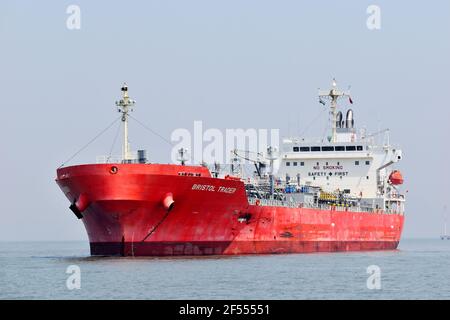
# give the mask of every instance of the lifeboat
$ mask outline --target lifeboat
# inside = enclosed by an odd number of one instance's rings
[[[393,171],[389,177],[389,183],[393,185],[401,185],[404,183],[404,179],[400,171],[396,170],[394,171]]]
[[[240,177],[230,176],[232,175],[227,175],[223,178],[226,180],[241,181],[241,178]]]

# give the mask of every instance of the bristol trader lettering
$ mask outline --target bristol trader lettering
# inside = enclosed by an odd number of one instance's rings
[[[213,185],[205,185],[195,184],[192,186],[192,190],[209,191],[213,192],[216,191],[215,186]],[[219,186],[217,190],[217,192],[230,193],[234,193],[236,190],[236,188],[232,188],[221,186]]]

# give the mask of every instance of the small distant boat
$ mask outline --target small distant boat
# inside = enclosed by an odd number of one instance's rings
[[[442,236],[441,234],[441,240],[450,240],[450,234],[448,234],[447,229],[447,214],[446,207],[444,207],[444,232]]]

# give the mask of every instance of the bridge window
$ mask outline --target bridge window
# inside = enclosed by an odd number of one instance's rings
[[[346,151],[356,151],[356,146],[346,146]]]
[[[300,162],[300,166],[304,166],[306,164],[304,162]]]
[[[365,161],[365,163],[366,165],[370,165],[370,161]]]
[[[299,147],[293,147],[293,151],[295,152],[299,152]]]
[[[318,146],[314,146],[316,147],[311,147],[311,151],[316,152],[321,151],[321,148]]]
[[[363,151],[363,146],[357,146],[357,151]]]
[[[310,147],[300,147],[300,152],[310,152]]]
[[[336,146],[335,149],[335,151],[345,151],[345,147],[343,146]]]
[[[298,163],[297,162],[293,162],[293,166],[297,166]]]
[[[290,166],[290,162],[286,162],[286,166]]]
[[[359,165],[359,161],[355,161],[355,165],[358,166]]]
[[[322,146],[322,151],[334,151],[334,147],[332,146],[324,146],[323,148]]]

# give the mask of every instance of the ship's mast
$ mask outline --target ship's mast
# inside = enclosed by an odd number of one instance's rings
[[[448,207],[444,206],[444,237],[450,236],[447,233],[447,208]]]
[[[444,236],[448,235],[447,234],[447,217],[445,217],[444,220]]]
[[[346,97],[350,98],[349,92],[340,91],[337,87],[336,79],[333,79],[332,86],[331,90],[319,90],[319,102],[325,105],[325,102],[321,99],[327,99],[331,101],[330,106],[330,110],[332,125],[332,131],[331,142],[337,142],[337,102],[339,98]]]
[[[135,101],[129,98],[128,93],[128,88],[125,82],[121,89],[122,93],[122,99],[116,102],[116,106],[118,107],[118,111],[122,113],[123,132],[123,136],[124,142],[123,140],[122,155],[123,161],[126,162],[129,158],[130,150],[128,136],[128,112],[133,111],[132,107],[135,105]]]
[[[277,160],[278,156],[277,153],[277,149],[271,146],[270,145],[267,149],[267,158],[269,159],[270,163],[270,172],[269,176],[270,190],[270,194],[273,198],[275,192],[274,187],[275,187],[274,182],[274,161]]]

